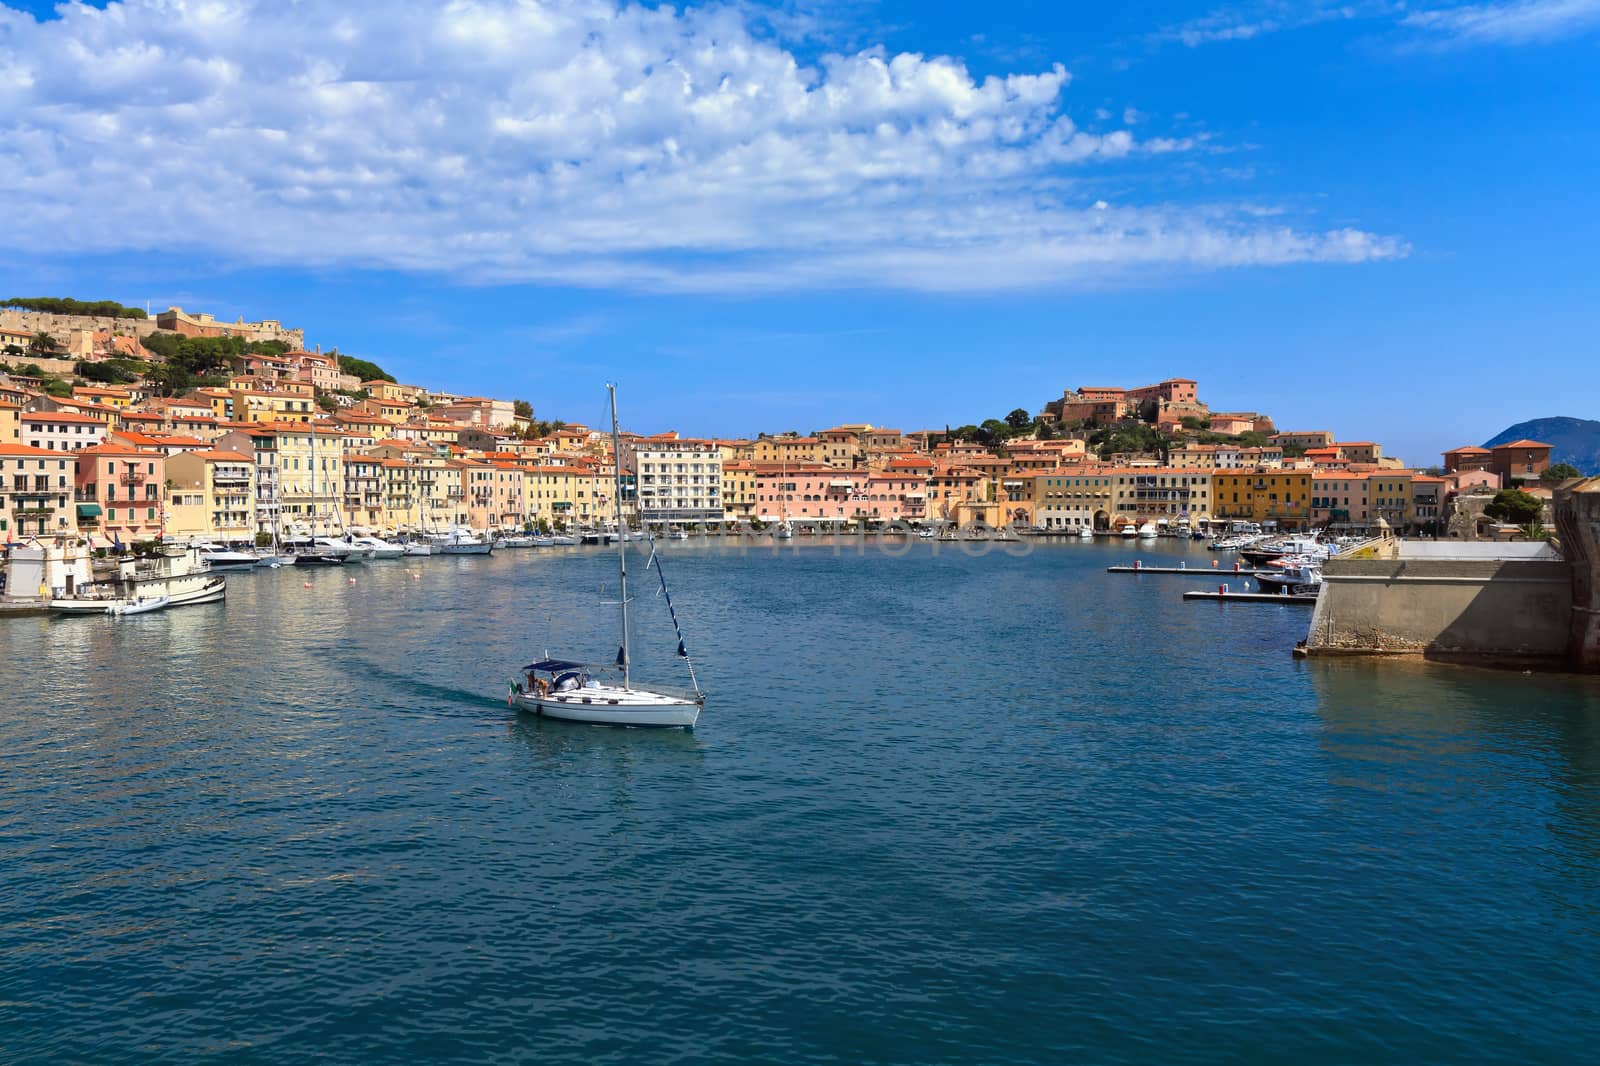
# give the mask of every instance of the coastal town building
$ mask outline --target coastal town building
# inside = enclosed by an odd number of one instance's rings
[[[203,450],[184,452],[169,456],[166,463],[167,496],[164,535],[168,538],[209,540],[224,543],[253,542],[256,533],[255,494],[255,467],[252,457],[238,452]]]
[[[76,476],[77,460],[75,456],[10,442],[0,442],[0,539],[9,544],[33,536],[67,535],[77,532]]]
[[[119,543],[155,540],[162,535],[167,456],[161,453],[106,442],[76,451],[77,468],[75,480],[76,500],[86,504],[97,504],[102,510],[94,531]]]
[[[77,451],[99,443],[105,439],[108,428],[104,421],[94,416],[64,410],[29,412],[20,416],[21,441],[31,447],[51,451]]]
[[[1352,472],[1347,469],[1330,469],[1315,471],[1312,478],[1311,519],[1313,525],[1344,531],[1369,529],[1371,523],[1371,512],[1369,498],[1369,474],[1365,472]]]
[[[1284,530],[1305,530],[1312,524],[1311,507],[1313,472],[1307,470],[1259,469],[1217,471],[1212,477],[1213,517],[1217,519],[1247,521]]]
[[[1496,446],[1491,449],[1490,469],[1500,476],[1503,485],[1524,482],[1536,482],[1550,464],[1551,445],[1525,439],[1521,439]]]
[[[715,441],[680,438],[674,433],[624,441],[624,465],[635,473],[637,481],[637,500],[641,518],[649,525],[715,523],[723,520],[723,460],[720,448]]]
[[[0,444],[21,444],[22,430],[21,418],[23,413],[21,405],[0,399]]]

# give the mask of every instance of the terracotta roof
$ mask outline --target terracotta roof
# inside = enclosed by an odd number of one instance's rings
[[[69,411],[27,412],[22,417],[23,421],[33,420],[37,421],[105,425],[102,419]]]
[[[1527,439],[1521,439],[1509,442],[1495,446],[1494,450],[1518,448],[1552,448],[1553,446],[1548,444],[1534,441]]]
[[[35,457],[48,457],[60,459],[72,459],[78,453],[47,450],[16,444],[0,444],[0,455]]]
[[[1444,452],[1443,455],[1470,454],[1490,454],[1489,449],[1475,446],[1463,446]]]

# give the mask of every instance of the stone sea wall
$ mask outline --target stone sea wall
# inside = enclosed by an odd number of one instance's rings
[[[1399,559],[1331,559],[1324,568],[1324,580],[1305,645],[1309,655],[1402,655],[1472,661],[1532,661],[1555,664],[1567,659],[1572,597],[1571,565],[1561,560]]]

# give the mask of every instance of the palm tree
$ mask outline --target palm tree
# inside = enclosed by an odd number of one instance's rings
[[[57,345],[53,337],[46,332],[40,331],[31,338],[29,344],[30,351],[34,354],[44,355],[56,350]]]

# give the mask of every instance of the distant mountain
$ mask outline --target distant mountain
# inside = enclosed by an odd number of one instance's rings
[[[1551,464],[1565,462],[1571,464],[1587,475],[1600,474],[1600,421],[1566,417],[1549,417],[1530,420],[1510,426],[1486,442],[1483,447],[1491,448],[1497,445],[1520,439],[1528,439],[1552,445]]]

